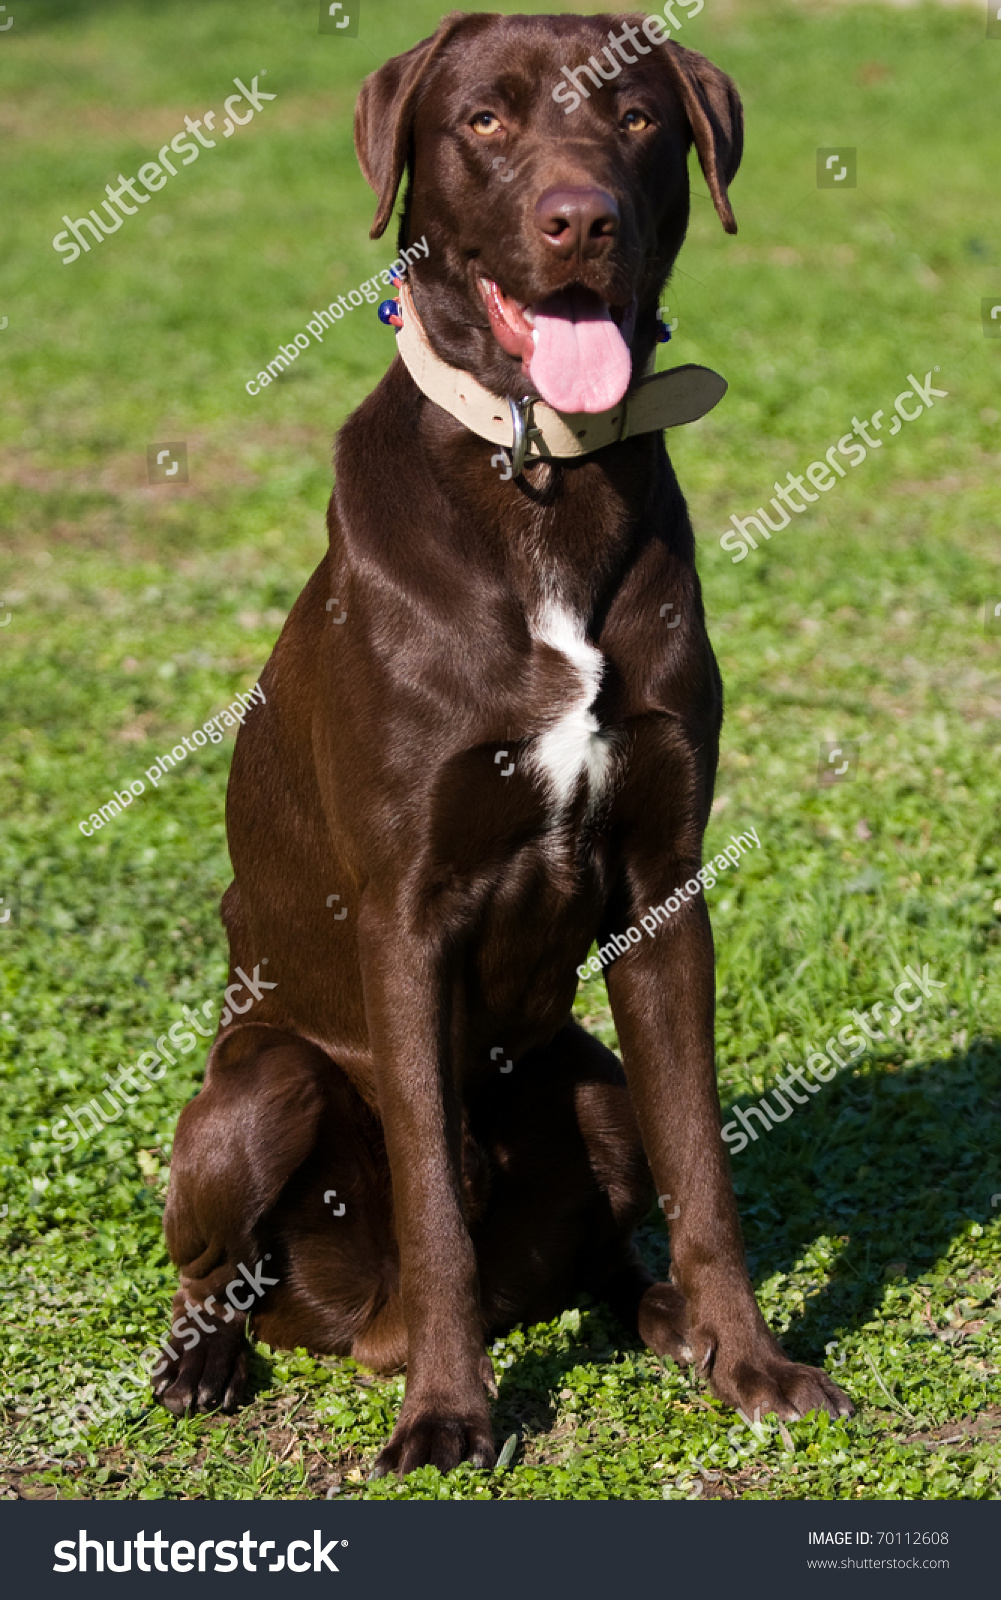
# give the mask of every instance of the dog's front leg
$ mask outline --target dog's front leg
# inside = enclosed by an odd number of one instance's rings
[[[672,1279],[687,1303],[686,1339],[698,1368],[708,1374],[715,1394],[750,1417],[771,1412],[789,1420],[821,1408],[836,1416],[851,1413],[851,1403],[823,1371],[789,1362],[767,1327],[757,1305],[746,1268],[739,1220],[723,1141],[714,1060],[714,956],[709,918],[701,890],[664,926],[609,969],[607,985],[630,1091],[659,1195],[670,1196]],[[689,868],[679,863],[676,882],[684,882]]]
[[[392,1179],[395,1227],[400,1259],[400,1287],[408,1340],[407,1385],[401,1414],[392,1437],[377,1459],[373,1475],[404,1474],[429,1463],[445,1473],[467,1459],[480,1468],[494,1465],[495,1453],[484,1387],[485,1360],[475,1252],[463,1212],[461,1178],[462,1111],[443,953],[416,931],[404,932],[405,914],[401,907],[383,908],[369,901],[363,909],[359,937],[365,1002],[381,1114]]]

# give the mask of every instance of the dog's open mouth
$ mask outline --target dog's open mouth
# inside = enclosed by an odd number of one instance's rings
[[[494,280],[481,277],[478,282],[496,339],[508,354],[521,357],[522,369],[547,403],[560,412],[599,412],[615,406],[626,392],[631,376],[631,353],[611,309],[597,293],[579,286],[564,289],[530,305],[506,296]]]

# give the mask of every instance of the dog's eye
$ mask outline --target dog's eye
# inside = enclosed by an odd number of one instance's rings
[[[501,122],[494,114],[487,111],[481,111],[473,116],[470,125],[477,134],[484,135],[491,135],[501,130]]]
[[[622,118],[621,125],[624,130],[631,132],[641,131],[650,126],[650,118],[641,111],[633,109],[626,112]]]

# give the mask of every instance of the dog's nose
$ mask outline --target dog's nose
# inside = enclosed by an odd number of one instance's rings
[[[535,215],[537,224],[556,254],[562,258],[587,258],[596,256],[609,248],[619,229],[619,211],[617,203],[610,194],[596,186],[556,186],[545,191],[536,204]]]

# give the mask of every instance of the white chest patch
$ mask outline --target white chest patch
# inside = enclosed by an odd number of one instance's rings
[[[562,808],[572,799],[582,775],[587,778],[590,811],[598,804],[610,774],[614,752],[613,736],[603,732],[591,708],[600,688],[604,665],[602,653],[586,639],[582,621],[557,602],[549,602],[531,624],[531,636],[561,654],[574,670],[578,686],[576,692],[571,689],[552,724],[534,740],[529,763],[546,784],[557,807]]]

